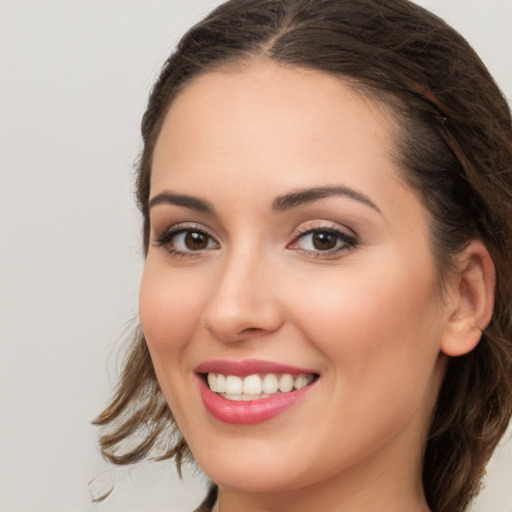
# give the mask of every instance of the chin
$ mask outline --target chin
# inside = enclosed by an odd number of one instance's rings
[[[298,450],[293,450],[295,456],[291,457],[270,446],[260,446],[266,441],[262,440],[251,445],[246,444],[247,449],[242,449],[234,443],[228,448],[219,453],[218,451],[198,454],[196,461],[206,475],[219,486],[249,493],[263,493],[295,490],[312,484],[309,480],[312,473],[304,463],[301,457],[297,457]]]

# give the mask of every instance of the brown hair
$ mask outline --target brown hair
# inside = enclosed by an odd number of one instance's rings
[[[423,476],[426,498],[433,512],[462,512],[478,490],[484,468],[512,415],[512,190],[512,122],[508,105],[489,73],[469,44],[442,20],[407,0],[230,0],[187,32],[166,62],[153,89],[142,122],[143,150],[138,167],[137,198],[143,217],[143,240],[147,251],[149,233],[148,204],[153,150],[166,112],[181,89],[195,77],[220,66],[260,56],[289,65],[312,68],[345,78],[353,87],[391,107],[400,125],[396,155],[408,183],[417,191],[432,215],[431,237],[441,276],[450,270],[451,258],[473,239],[481,239],[492,256],[497,276],[494,316],[476,349],[464,356],[450,359],[434,415],[424,455]],[[174,457],[179,471],[183,459],[191,456],[159,388],[142,332],[138,332],[111,403],[95,422],[110,429],[100,438],[104,457],[116,464],[130,464],[156,453],[159,459]],[[130,450],[125,447],[127,439],[134,443]]]

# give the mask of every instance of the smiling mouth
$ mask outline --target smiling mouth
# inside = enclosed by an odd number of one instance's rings
[[[235,375],[227,375],[220,373],[209,372],[204,375],[210,390],[228,400],[237,401],[248,401],[264,399],[280,394],[293,392],[304,388],[310,385],[318,378],[318,374],[304,374],[294,375],[287,373],[276,373],[254,374],[243,377]]]

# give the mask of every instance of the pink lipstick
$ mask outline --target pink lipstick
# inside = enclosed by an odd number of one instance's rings
[[[200,394],[206,409],[214,417],[220,421],[231,424],[241,424],[246,425],[266,421],[279,415],[297,403],[314,387],[318,374],[309,369],[296,367],[260,360],[233,361],[229,360],[214,360],[201,363],[196,369]],[[207,385],[207,377],[212,386]]]

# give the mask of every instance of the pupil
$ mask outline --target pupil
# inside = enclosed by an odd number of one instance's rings
[[[317,250],[326,250],[333,249],[336,245],[337,241],[337,237],[333,233],[325,232],[319,232],[314,234],[313,240],[313,244]]]
[[[185,239],[185,244],[188,249],[194,250],[198,250],[205,249],[207,245],[207,238],[204,234],[196,232],[188,232]]]

